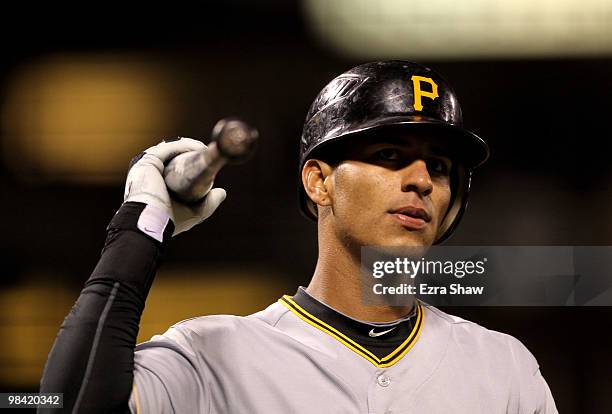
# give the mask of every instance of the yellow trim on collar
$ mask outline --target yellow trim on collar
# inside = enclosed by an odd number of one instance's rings
[[[423,311],[421,303],[417,302],[417,318],[415,326],[407,339],[389,354],[382,358],[378,357],[361,345],[357,343],[335,328],[317,318],[301,307],[287,294],[277,301],[287,308],[298,317],[310,325],[329,335],[340,342],[347,347],[370,362],[377,367],[382,368],[391,366],[400,360],[414,345],[419,338],[422,330],[423,320]]]

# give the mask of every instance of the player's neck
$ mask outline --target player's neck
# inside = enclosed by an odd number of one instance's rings
[[[344,314],[359,320],[373,322],[384,322],[396,320],[409,314],[412,310],[412,306],[365,306],[361,300],[362,281],[360,275],[360,249],[350,252],[348,247],[332,238],[319,237],[319,254],[316,267],[312,278],[306,290],[311,296]]]

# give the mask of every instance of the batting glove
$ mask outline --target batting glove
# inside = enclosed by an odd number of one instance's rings
[[[187,205],[171,198],[162,175],[166,163],[179,154],[186,152],[205,149],[206,145],[199,141],[188,138],[180,138],[169,142],[163,142],[147,149],[132,160],[127,178],[124,195],[124,202],[139,202],[147,204],[147,208],[161,221],[171,219],[175,226],[173,236],[190,229],[210,217],[226,197],[226,191],[221,188],[212,188],[200,202]]]

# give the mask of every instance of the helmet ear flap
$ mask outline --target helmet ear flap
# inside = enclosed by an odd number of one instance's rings
[[[446,213],[440,224],[434,244],[439,244],[449,237],[457,226],[467,206],[467,198],[469,193],[471,180],[472,171],[459,164],[455,164],[451,172],[451,199]]]

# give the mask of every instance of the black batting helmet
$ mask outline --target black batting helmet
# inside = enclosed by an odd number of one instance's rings
[[[435,240],[436,244],[449,237],[457,225],[466,207],[472,171],[489,157],[489,148],[484,140],[462,127],[462,113],[457,97],[448,83],[436,72],[422,65],[405,61],[394,60],[368,63],[356,67],[340,75],[327,84],[314,100],[306,117],[300,144],[300,172],[309,158],[324,157],[325,150],[330,144],[356,136],[380,131],[384,128],[402,129],[408,131],[423,130],[438,132],[447,142],[452,155],[454,167],[451,176],[452,198]],[[300,184],[300,210],[308,217],[316,221],[317,211]]]

